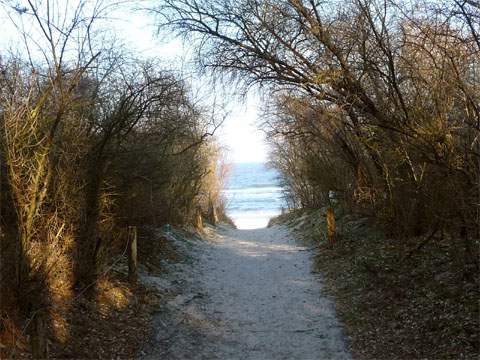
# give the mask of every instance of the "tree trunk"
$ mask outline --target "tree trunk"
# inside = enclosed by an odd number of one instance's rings
[[[100,170],[96,169],[92,169],[88,178],[89,182],[86,189],[85,214],[85,218],[80,230],[78,247],[77,251],[78,255],[77,266],[77,281],[85,285],[91,283],[95,275],[96,269],[96,258],[95,249],[97,245],[97,224],[100,211],[99,195],[101,184],[101,179]]]
[[[48,347],[47,340],[46,327],[44,314],[41,310],[34,315],[34,318],[32,319],[31,330],[31,337],[30,341],[31,345],[32,357],[34,359],[48,359]]]

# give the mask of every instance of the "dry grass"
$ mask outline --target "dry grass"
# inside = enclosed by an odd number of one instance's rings
[[[52,298],[59,298],[57,305],[49,308],[47,319],[48,325],[49,350],[50,358],[101,359],[130,359],[136,356],[147,340],[151,338],[151,325],[152,315],[158,304],[160,295],[141,285],[132,286],[127,279],[126,259],[120,258],[110,272],[98,279],[91,291],[83,293],[62,304],[60,300],[64,299],[64,287],[52,288],[59,293],[49,293]],[[160,274],[164,271],[161,266],[162,261],[176,262],[181,260],[182,256],[166,238],[158,234],[158,230],[153,229],[142,229],[139,234],[139,262],[148,272]],[[0,358],[31,358],[27,333],[22,333],[22,327],[26,324],[17,316],[4,314],[0,319]]]
[[[149,334],[150,330],[150,300],[151,294],[143,287],[132,288],[126,281],[123,275],[116,274],[100,280],[95,290],[95,298],[91,300],[84,297],[76,303],[67,320],[70,328],[71,337],[66,344],[54,343],[50,351],[52,358],[87,358],[104,359],[119,358],[126,359],[134,357]]]
[[[112,273],[107,277],[100,279],[96,288],[94,298],[83,296],[77,299],[69,308],[68,313],[51,311],[48,318],[49,348],[49,358],[56,359],[64,358],[87,359],[131,359],[137,354],[145,340],[150,337],[150,328],[151,314],[156,297],[144,287],[131,287],[123,274]],[[2,318],[3,329],[0,338],[1,349],[0,358],[8,358],[12,357],[26,359],[31,358],[28,343],[28,335],[22,334],[16,323],[7,318]]]
[[[479,287],[479,272],[464,266],[462,260],[458,258],[459,249],[452,245],[451,239],[435,239],[409,257],[405,256],[423,239],[417,238],[405,239],[401,241],[387,238],[371,224],[369,219],[344,216],[338,220],[341,237],[334,249],[327,245],[324,210],[288,214],[275,221],[287,222],[304,241],[317,242],[319,246],[316,258],[316,269],[324,276],[328,291],[336,297],[337,311],[345,326],[350,348],[356,359],[478,359],[480,354]]]

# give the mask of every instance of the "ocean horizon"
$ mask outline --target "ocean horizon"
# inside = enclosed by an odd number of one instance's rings
[[[227,214],[234,222],[239,229],[250,229],[266,227],[270,219],[280,214],[285,205],[282,195],[282,188],[280,184],[278,171],[270,168],[264,163],[234,163],[223,193],[227,202],[226,209]]]

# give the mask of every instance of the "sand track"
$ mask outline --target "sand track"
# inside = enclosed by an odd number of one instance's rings
[[[336,318],[333,303],[322,291],[321,278],[311,272],[312,255],[309,249],[297,244],[285,227],[276,226],[272,228],[249,230],[238,230],[221,227],[209,243],[195,245],[191,250],[195,257],[195,262],[174,273],[175,279],[171,280],[181,291],[164,304],[164,310],[156,316],[156,338],[143,358],[156,359],[296,359],[352,359],[345,349],[341,328]]]

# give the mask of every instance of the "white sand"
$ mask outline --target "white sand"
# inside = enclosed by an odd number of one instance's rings
[[[229,212],[228,214],[235,224],[238,229],[254,229],[263,228],[267,227],[270,219],[279,215],[280,215],[281,211],[279,208],[278,210],[258,211]]]
[[[277,226],[272,228],[251,230],[220,229],[211,244],[199,245],[191,251],[198,254],[197,261],[189,265],[192,270],[184,270],[176,275],[184,278],[176,281],[182,292],[166,304],[168,310],[157,317],[157,339],[146,358],[179,359],[296,359],[306,360],[331,359],[352,359],[345,349],[341,328],[336,318],[332,301],[322,293],[321,279],[311,272],[311,252],[294,241],[286,228]]]

